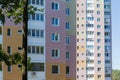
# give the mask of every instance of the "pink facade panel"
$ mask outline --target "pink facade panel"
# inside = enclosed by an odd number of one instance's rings
[[[57,0],[47,0],[46,3],[46,62],[66,62],[65,54],[66,46],[65,42],[66,36],[66,31],[65,26],[66,20],[65,9],[66,5],[65,7],[65,1]],[[52,49],[60,49],[60,58],[54,59],[56,58],[52,58]],[[60,35],[60,41],[58,42],[53,42],[52,39],[52,33],[59,33]],[[52,18],[59,18],[59,26],[53,26],[52,23]],[[53,10],[52,7],[52,2],[58,3],[59,5],[59,10]]]

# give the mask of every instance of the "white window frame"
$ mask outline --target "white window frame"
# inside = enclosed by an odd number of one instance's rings
[[[52,57],[53,58],[60,58],[60,49],[56,49],[52,49],[52,51],[54,50],[54,55],[55,55],[54,57],[52,52]],[[56,50],[58,51],[57,55],[59,56],[56,56]]]
[[[51,4],[51,9],[57,11],[61,10],[60,9],[60,3],[55,1],[52,1]],[[56,10],[55,4],[59,5],[58,6],[58,8]],[[54,5],[53,9],[52,7],[52,2]]]
[[[12,65],[10,65],[10,71],[8,71],[8,67],[7,65],[7,70],[8,72],[12,72]]]
[[[66,43],[67,45],[70,44],[70,36],[66,36]]]
[[[66,54],[67,55],[67,53],[69,53],[69,58],[67,58],[67,56],[66,57],[66,60],[70,60],[70,52],[68,51],[66,51]]]
[[[59,42],[60,41],[60,34],[59,33],[52,33],[51,37],[52,37],[52,42]],[[57,35],[57,38],[58,40],[55,39]],[[55,35],[53,36],[53,34]],[[54,38],[53,38],[54,37]]]
[[[66,22],[66,30],[70,30],[70,22]]]
[[[66,16],[69,16],[70,14],[70,8],[66,8]]]
[[[51,73],[54,74],[60,74],[60,65],[51,65],[54,66],[58,66],[58,73]]]
[[[8,29],[7,30],[7,36],[10,37],[12,36],[12,29],[8,28]],[[8,30],[9,29],[10,31],[10,35],[8,35]]]
[[[60,19],[55,17],[52,17],[51,22],[53,27],[54,26],[60,26]],[[58,24],[56,24],[56,19],[57,21]]]

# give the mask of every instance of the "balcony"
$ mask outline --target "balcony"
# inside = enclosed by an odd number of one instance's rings
[[[92,60],[94,60],[94,55],[92,56],[88,56],[85,58]]]
[[[89,67],[94,67],[94,63],[87,63],[86,66]]]
[[[28,71],[28,80],[45,80],[45,72],[35,71]]]
[[[94,77],[87,77],[86,80],[94,80]]]
[[[111,77],[106,77],[106,79],[104,80],[112,80]]]
[[[89,74],[94,74],[94,70],[87,70],[86,73]]]
[[[45,55],[43,54],[27,54],[29,55],[27,56],[31,58],[31,62],[45,62]]]

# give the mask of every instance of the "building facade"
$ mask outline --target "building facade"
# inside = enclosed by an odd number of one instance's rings
[[[32,67],[32,69],[28,71],[28,80],[83,80],[111,80],[112,68],[112,49],[111,22],[111,0],[29,0],[29,5],[35,6],[38,10],[33,14],[29,14],[28,29],[28,55],[31,59]],[[22,32],[23,34],[22,28],[22,24],[15,25],[8,20],[5,25],[1,29],[2,32],[0,36],[0,42],[4,51],[8,53],[22,52]],[[2,69],[3,80],[16,80],[17,76],[17,80],[21,80],[21,74],[22,74],[19,68],[19,64],[18,66],[7,66],[3,64],[3,71]]]

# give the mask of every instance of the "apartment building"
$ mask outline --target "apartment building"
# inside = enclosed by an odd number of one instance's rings
[[[35,14],[29,14],[28,29],[28,55],[31,59],[32,67],[32,69],[28,71],[28,80],[83,80],[111,80],[112,68],[112,46],[111,41],[112,43],[111,30],[111,0],[29,0],[29,5],[31,5],[36,7],[41,10],[39,11],[40,10],[35,11]],[[16,25],[10,22],[11,21],[6,21],[6,24],[2,28],[3,32],[0,36],[0,42],[2,46],[3,50],[5,50],[7,53],[22,52],[21,48],[22,46],[22,24]],[[2,71],[3,73],[3,80],[21,80],[21,72],[19,69],[19,65],[17,66],[8,66],[2,65],[4,66]]]

